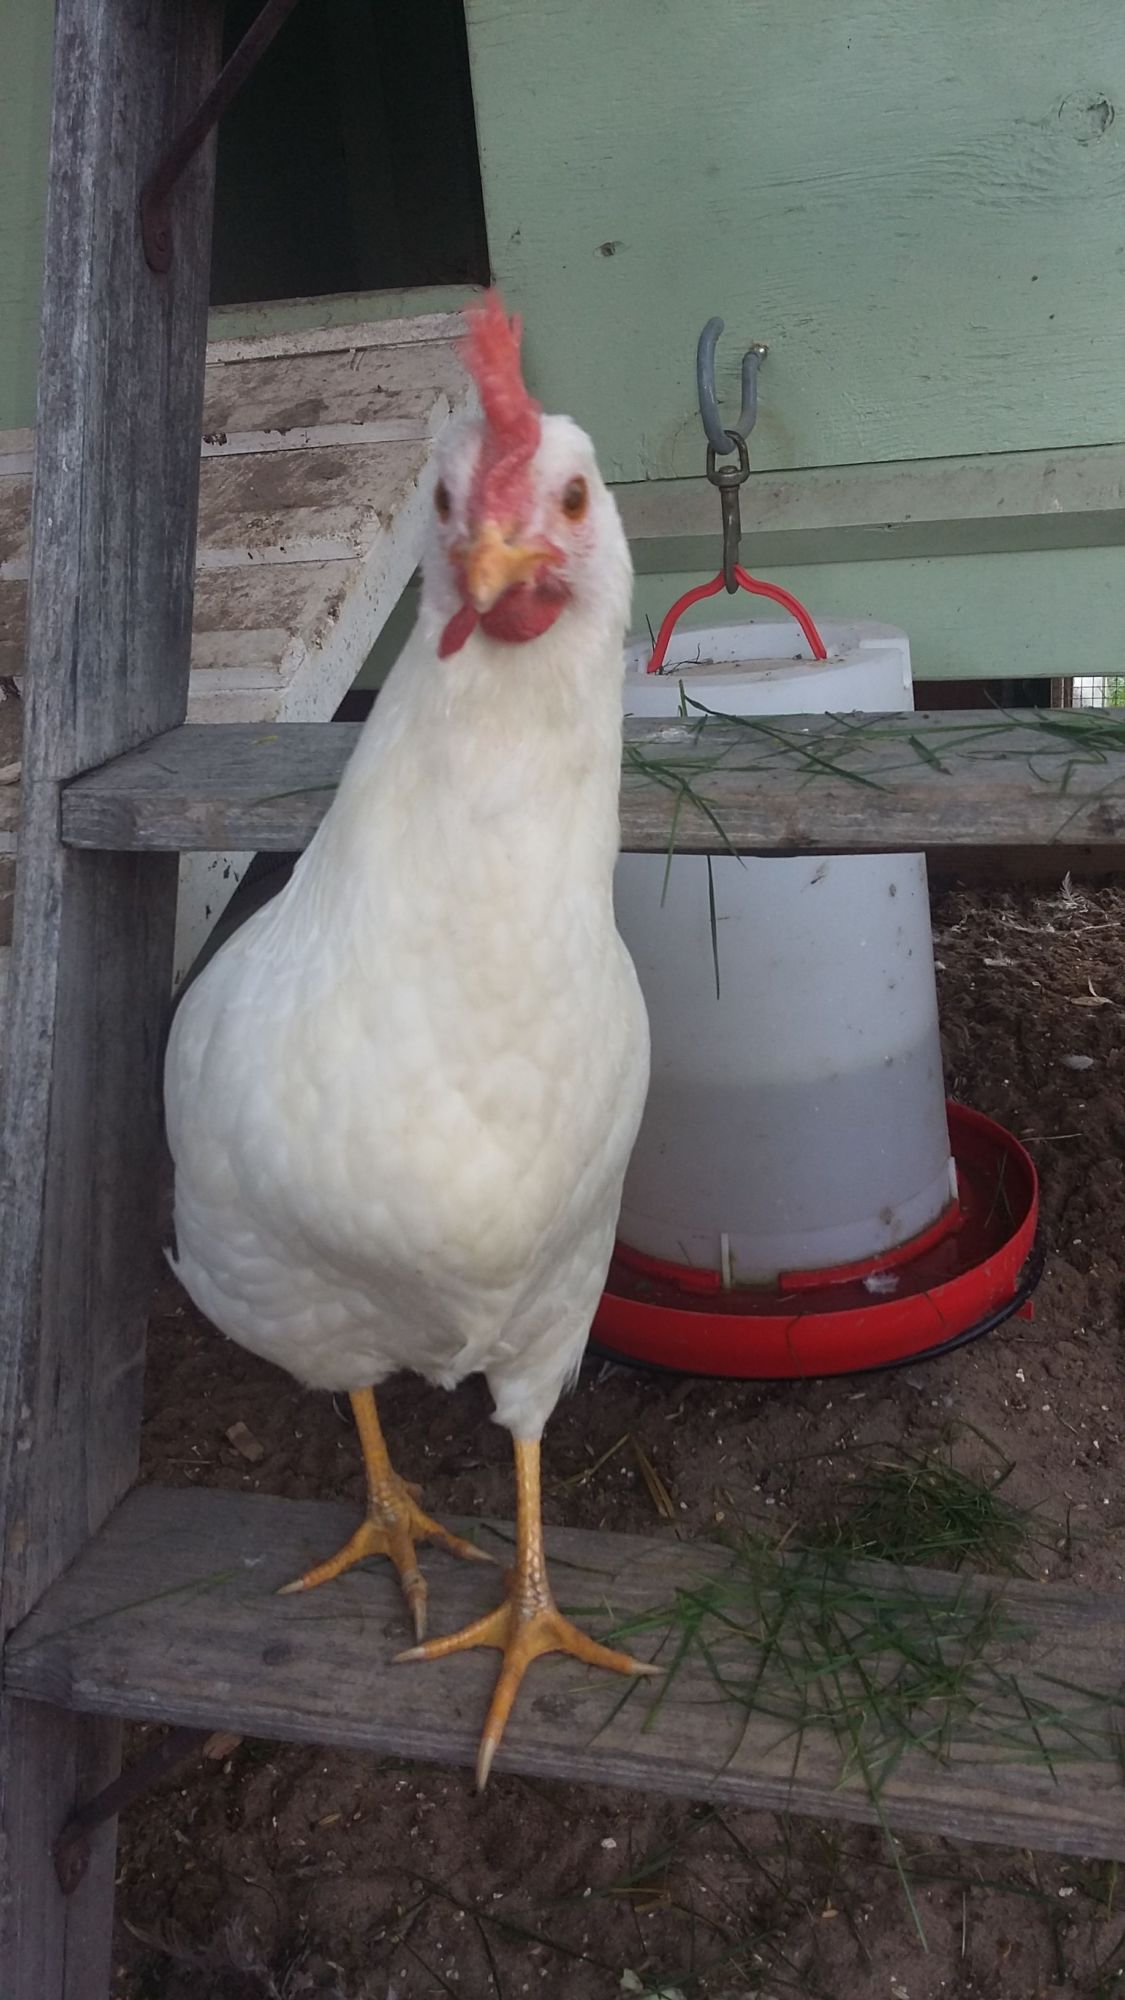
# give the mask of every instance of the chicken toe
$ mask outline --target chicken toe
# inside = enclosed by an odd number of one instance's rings
[[[539,1442],[515,1440],[518,1502],[516,1565],[509,1578],[506,1599],[498,1608],[458,1631],[409,1649],[395,1656],[401,1662],[434,1660],[480,1646],[495,1647],[503,1656],[477,1755],[477,1786],[483,1790],[526,1669],[536,1659],[549,1652],[561,1652],[589,1664],[627,1675],[656,1675],[662,1669],[604,1645],[585,1634],[557,1609],[547,1577],[539,1505]]]
[[[418,1503],[420,1488],[401,1479],[392,1467],[377,1416],[372,1390],[353,1392],[351,1398],[364,1455],[368,1489],[366,1516],[349,1539],[335,1554],[280,1589],[279,1594],[293,1594],[315,1588],[334,1579],[370,1556],[385,1556],[395,1565],[418,1640],[424,1638],[427,1622],[427,1586],[417,1564],[416,1543],[429,1541],[469,1560],[493,1562],[495,1558],[430,1517]]]

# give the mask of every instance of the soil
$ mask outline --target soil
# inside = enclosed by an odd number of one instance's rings
[[[861,1830],[501,1776],[478,1798],[467,1776],[341,1753],[246,1741],[155,1789],[121,1823],[115,2000],[427,2000],[450,1992],[476,2000],[606,2000],[618,1994],[820,2000],[1091,2000],[1125,1991],[1125,1918],[1110,1865],[908,1838],[898,1849],[929,1945],[922,1949],[885,1839]],[[934,922],[948,1092],[1001,1120],[1027,1144],[1041,1169],[1049,1259],[1032,1323],[1013,1321],[973,1347],[887,1375],[763,1386],[642,1376],[593,1360],[547,1432],[545,1512],[550,1520],[652,1534],[662,1531],[637,1446],[673,1496],[680,1534],[707,1536],[731,1519],[798,1534],[841,1515],[864,1462],[889,1447],[950,1452],[961,1469],[989,1473],[1014,1460],[1005,1495],[1038,1514],[1030,1562],[1046,1576],[1119,1586],[1125,1557],[1121,1367],[1125,1319],[1119,1230],[1125,1209],[1125,892],[1063,888],[1050,894],[946,892],[935,897]],[[360,1456],[346,1412],[216,1337],[168,1281],[152,1325],[143,1472],[148,1479],[363,1501]],[[387,1431],[437,1514],[511,1513],[510,1450],[476,1381],[450,1396],[403,1378],[380,1397]],[[226,1436],[241,1423],[262,1454],[252,1463]]]

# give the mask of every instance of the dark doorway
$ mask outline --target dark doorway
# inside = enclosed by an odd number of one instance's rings
[[[463,0],[302,0],[222,121],[219,138],[211,297],[215,305],[433,285],[488,282],[488,257]],[[261,7],[261,0],[227,0],[225,50],[229,54]]]

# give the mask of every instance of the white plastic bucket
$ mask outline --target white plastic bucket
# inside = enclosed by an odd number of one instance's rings
[[[946,1211],[957,1188],[946,1121],[925,862],[921,856],[712,859],[720,995],[716,987],[706,859],[675,856],[663,901],[664,857],[623,855],[616,876],[617,915],[649,1005],[653,1047],[653,1084],[625,1185],[618,1235],[626,1246],[671,1263],[726,1271],[735,1282],[764,1283],[785,1272],[826,1270],[881,1255],[925,1231]],[[628,645],[624,701],[627,716],[676,715],[683,693],[715,710],[760,715],[913,709],[909,643],[904,633],[869,622],[821,624],[828,660],[814,663],[798,627],[784,620],[674,633],[663,673],[645,674],[651,646],[639,640]]]

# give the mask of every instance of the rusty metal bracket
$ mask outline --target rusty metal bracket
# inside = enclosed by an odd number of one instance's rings
[[[141,233],[146,260],[153,272],[164,273],[170,268],[173,254],[173,239],[169,206],[171,194],[190,161],[259,62],[298,0],[267,0],[194,113],[187,120],[143,186],[140,198]]]
[[[212,1732],[183,1727],[171,1729],[165,1737],[119,1776],[74,1811],[53,1844],[52,1853],[59,1886],[65,1896],[74,1893],[85,1876],[90,1857],[89,1834],[138,1799],[153,1784],[202,1748]]]

